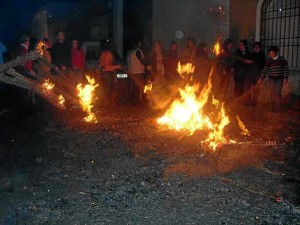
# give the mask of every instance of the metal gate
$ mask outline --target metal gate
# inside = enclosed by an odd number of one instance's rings
[[[300,70],[300,26],[299,22],[300,8],[300,0],[267,0],[262,4],[261,27],[261,38],[262,46],[266,50],[271,46],[278,46],[280,50],[280,55],[284,56],[287,60],[289,64],[290,69]]]

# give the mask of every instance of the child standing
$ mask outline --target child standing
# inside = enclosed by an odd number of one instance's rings
[[[269,59],[267,60],[263,70],[260,76],[260,77],[264,79],[266,77],[267,73],[269,74],[270,84],[271,109],[273,111],[279,111],[281,107],[281,94],[283,86],[283,85],[287,85],[288,81],[289,71],[288,64],[284,57],[278,55],[278,51],[279,51],[278,47],[274,46],[270,46],[268,50]]]

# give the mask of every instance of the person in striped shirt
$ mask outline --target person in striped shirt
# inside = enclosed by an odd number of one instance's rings
[[[270,88],[271,106],[271,110],[274,111],[280,111],[281,94],[283,86],[288,84],[288,80],[289,72],[288,64],[284,57],[280,56],[279,57],[278,51],[279,51],[278,47],[274,46],[270,46],[268,50],[269,59],[266,62],[261,74],[260,75],[261,79],[264,79],[268,73],[270,84]]]

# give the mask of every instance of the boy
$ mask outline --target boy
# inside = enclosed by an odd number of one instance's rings
[[[260,76],[263,80],[265,78],[267,73],[269,74],[270,84],[271,109],[273,111],[279,111],[280,109],[281,94],[283,86],[283,85],[287,85],[289,73],[288,64],[284,57],[278,55],[278,51],[279,51],[278,47],[274,46],[270,46],[268,50],[269,59],[267,60],[263,70]]]

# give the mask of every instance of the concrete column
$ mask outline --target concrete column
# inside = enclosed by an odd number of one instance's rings
[[[256,16],[256,28],[255,41],[260,41],[261,37],[261,14],[262,6],[265,0],[259,0],[258,5],[257,3]]]
[[[113,0],[113,36],[115,49],[120,56],[123,57],[123,0]]]

